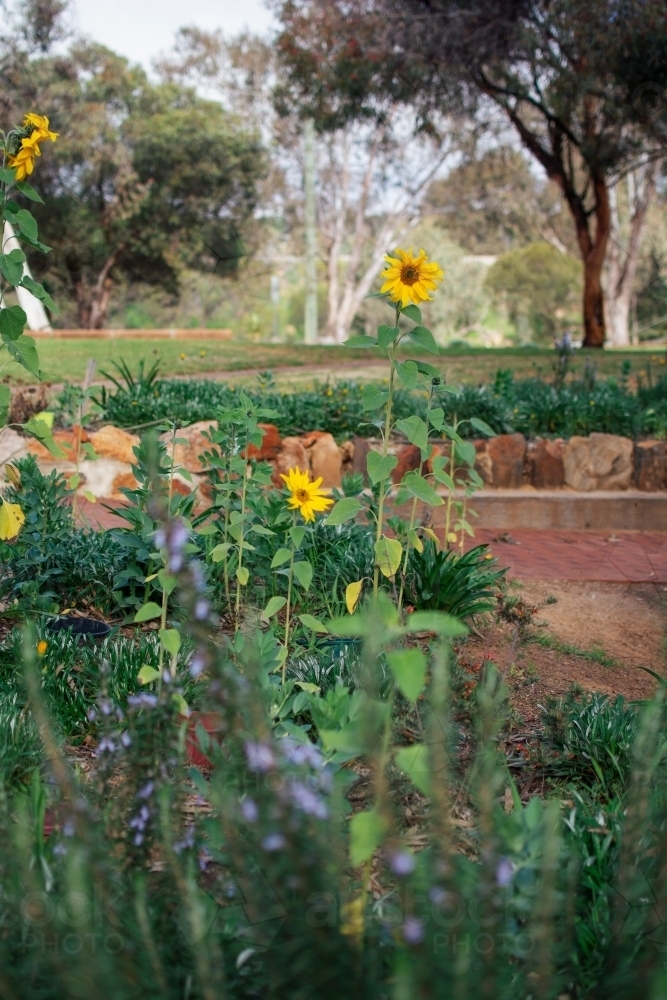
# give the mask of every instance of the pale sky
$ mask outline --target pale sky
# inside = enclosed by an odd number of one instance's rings
[[[170,48],[175,34],[180,27],[193,25],[206,30],[222,29],[226,35],[233,35],[246,28],[258,33],[264,33],[272,24],[271,14],[262,0],[198,0],[194,3],[185,3],[180,0],[75,0],[74,7],[75,26],[86,35],[148,68],[155,57]]]

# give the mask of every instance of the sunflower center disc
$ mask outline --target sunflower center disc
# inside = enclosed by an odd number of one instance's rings
[[[305,490],[301,489],[296,491],[296,497],[299,503],[307,503],[310,499],[310,494]]]
[[[412,285],[418,281],[419,277],[419,272],[417,268],[411,265],[407,265],[402,268],[401,273],[401,281],[407,285]]]

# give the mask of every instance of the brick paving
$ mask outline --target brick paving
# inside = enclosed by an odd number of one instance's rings
[[[618,531],[614,532],[558,530],[513,529],[506,531],[490,528],[479,528],[467,547],[488,542],[493,553],[509,571],[509,576],[523,579],[629,583],[667,583],[667,532]],[[101,499],[94,505],[83,499],[79,506],[79,520],[103,529],[125,525],[124,521],[104,507],[120,507],[119,501]]]

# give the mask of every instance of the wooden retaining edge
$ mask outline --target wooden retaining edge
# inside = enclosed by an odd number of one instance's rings
[[[542,530],[667,531],[667,492],[651,493],[634,490],[619,491],[578,492],[566,490],[498,490],[479,490],[468,501],[468,508],[475,511],[478,516],[469,518],[473,527],[506,529],[521,528]],[[421,505],[420,515],[431,512],[431,524],[437,528],[443,528],[445,519],[445,506],[430,508]]]
[[[230,329],[184,329],[167,329],[62,329],[34,331],[29,331],[30,336],[39,339],[155,339],[190,340],[215,340],[228,341],[232,339],[234,332]]]

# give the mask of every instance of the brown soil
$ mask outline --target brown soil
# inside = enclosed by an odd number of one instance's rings
[[[647,667],[661,674],[666,671],[664,648],[667,602],[667,588],[655,585],[529,581],[516,591],[529,605],[540,605],[552,596],[557,602],[539,608],[524,639],[519,638],[515,625],[491,623],[466,641],[462,654],[462,662],[471,667],[487,659],[492,660],[503,675],[511,693],[511,704],[528,724],[539,719],[539,706],[547,696],[564,694],[574,683],[589,691],[599,691],[612,696],[620,694],[632,701],[651,697],[656,685],[655,680],[640,668]],[[596,662],[596,656],[605,662]]]

